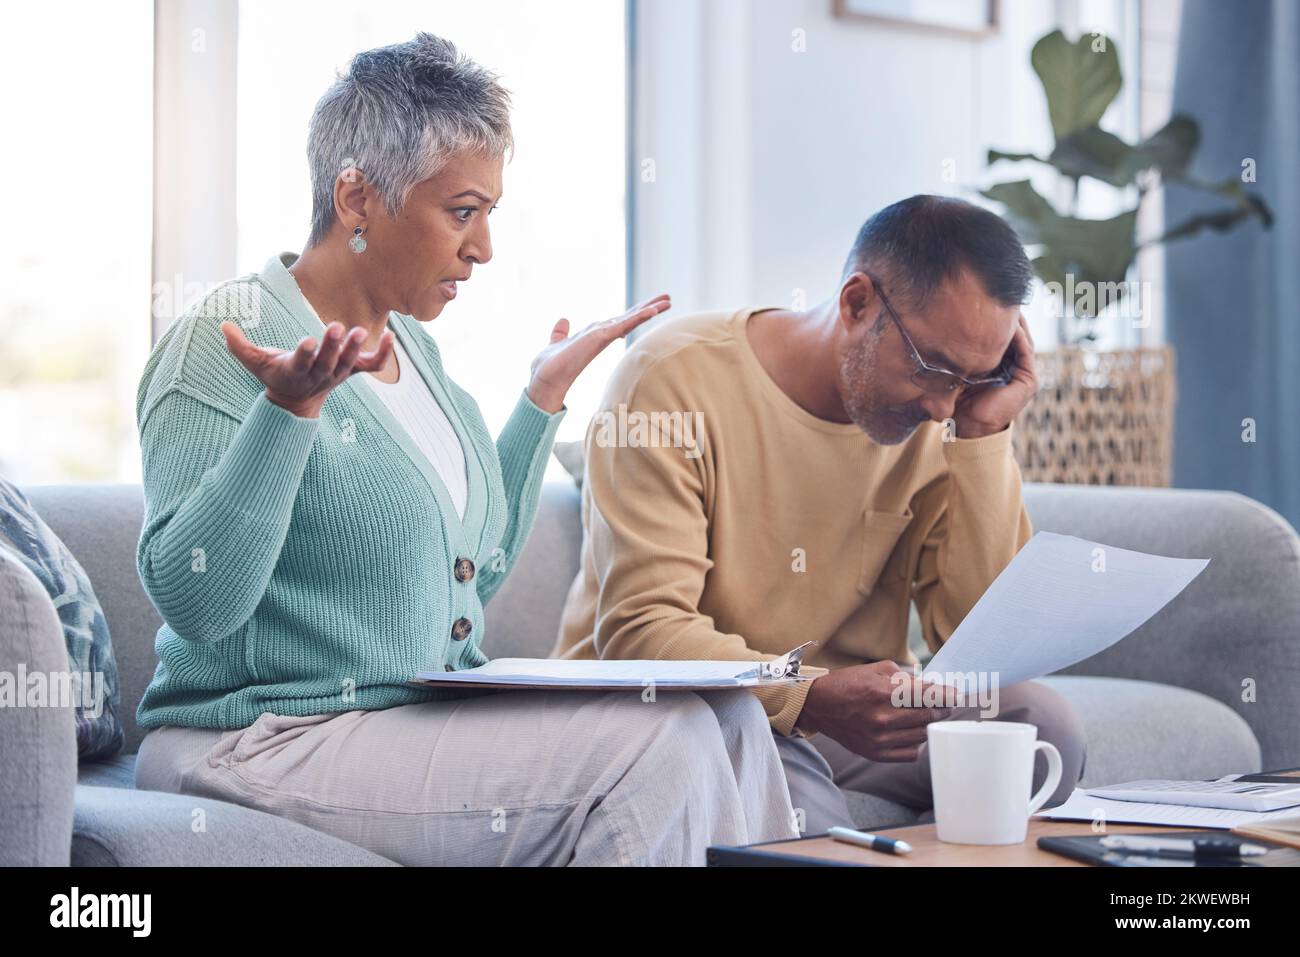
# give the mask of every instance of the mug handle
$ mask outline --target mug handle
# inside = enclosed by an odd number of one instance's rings
[[[1046,780],[1039,790],[1030,800],[1028,815],[1031,816],[1039,810],[1055,790],[1061,780],[1063,768],[1062,761],[1059,751],[1049,741],[1035,741],[1034,752],[1042,750],[1048,759],[1048,772]]]

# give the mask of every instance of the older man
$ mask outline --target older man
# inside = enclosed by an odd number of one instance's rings
[[[813,681],[758,692],[777,738],[794,804],[810,833],[850,822],[844,788],[871,793],[923,811],[932,805],[925,728],[931,720],[976,717],[976,711],[897,692],[920,690],[903,668],[917,663],[908,646],[909,605],[915,602],[926,644],[937,650],[1032,532],[1011,447],[1011,422],[1037,389],[1031,340],[1020,309],[1030,288],[1031,268],[1015,233],[996,215],[956,199],[918,195],[881,210],[863,226],[850,253],[835,297],[805,311],[768,307],[698,314],[665,323],[630,349],[613,378],[587,437],[582,566],[569,595],[555,654],[573,657],[763,660],[815,639],[805,672]],[[998,719],[1031,722],[1063,755],[1064,774],[1050,804],[1065,800],[1082,772],[1085,748],[1080,721],[1064,699],[1039,683],[1000,688]],[[1046,762],[1040,757],[1034,787],[1046,779]]]

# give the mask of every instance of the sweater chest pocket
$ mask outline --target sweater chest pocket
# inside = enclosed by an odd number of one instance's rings
[[[863,595],[869,595],[885,576],[902,577],[902,570],[899,562],[889,562],[899,545],[900,539],[913,518],[910,508],[905,514],[869,510],[864,513],[862,524],[862,542],[861,559],[857,589]]]

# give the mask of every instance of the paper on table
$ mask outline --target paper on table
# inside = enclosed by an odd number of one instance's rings
[[[526,687],[579,687],[642,688],[652,684],[659,689],[690,688],[768,687],[792,683],[793,679],[760,678],[755,673],[761,661],[673,660],[602,660],[501,658],[474,668],[451,672],[420,672],[413,681],[424,684],[467,684],[516,685]]]
[[[924,669],[924,674],[996,673],[999,685],[1005,686],[1049,674],[1097,654],[1129,634],[1161,609],[1207,566],[1209,559],[1184,559],[1156,556],[1048,532],[1039,532],[1018,552]]]
[[[1165,825],[1217,829],[1226,829],[1251,824],[1260,824],[1295,816],[1295,807],[1267,812],[1260,812],[1111,800],[1095,797],[1076,787],[1069,799],[1060,805],[1037,813],[1036,817],[1061,820],[1103,820],[1110,823],[1123,823]]]

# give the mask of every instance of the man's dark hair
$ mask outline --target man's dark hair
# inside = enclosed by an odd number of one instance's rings
[[[862,225],[848,258],[843,275],[868,271],[880,280],[891,300],[906,302],[911,309],[923,308],[930,295],[945,281],[956,277],[964,268],[970,270],[990,297],[1007,306],[1023,304],[1028,298],[1033,272],[1020,240],[1012,228],[997,214],[960,199],[933,195],[916,195],[880,210]]]

